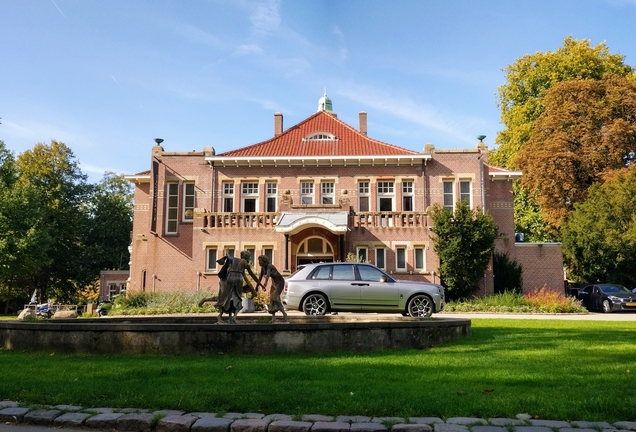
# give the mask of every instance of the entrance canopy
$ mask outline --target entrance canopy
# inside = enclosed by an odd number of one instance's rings
[[[333,232],[341,233],[348,231],[348,212],[342,211],[337,212],[283,212],[275,228],[276,232],[281,233],[291,233],[300,229],[304,229],[308,226],[321,226]]]

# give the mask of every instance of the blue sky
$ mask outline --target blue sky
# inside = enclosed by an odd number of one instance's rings
[[[106,170],[130,175],[148,169],[155,137],[163,138],[165,151],[192,151],[211,145],[219,153],[272,138],[274,112],[283,112],[285,129],[313,114],[325,87],[339,118],[357,128],[359,111],[368,112],[368,136],[420,152],[426,142],[439,148],[473,148],[482,133],[491,147],[501,126],[496,101],[497,88],[506,80],[502,69],[525,54],[558,49],[566,36],[591,40],[593,45],[606,42],[612,53],[624,54],[626,63],[636,67],[636,0],[445,0],[237,1],[223,0],[0,0],[0,138],[16,155],[40,142],[62,141],[71,148],[91,182],[98,182]]]

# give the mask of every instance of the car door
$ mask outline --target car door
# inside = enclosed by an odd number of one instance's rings
[[[580,291],[578,295],[578,299],[580,299],[584,307],[589,310],[593,308],[594,307],[592,303],[592,297],[591,295],[593,290],[593,286],[592,285],[588,286],[587,286]]]
[[[598,310],[602,308],[603,294],[602,289],[601,291],[600,287],[595,285],[594,287],[593,285],[590,294],[590,302],[591,308]]]
[[[369,265],[359,264],[357,266],[361,288],[361,306],[362,310],[373,311],[389,311],[399,309],[399,290],[396,283],[383,272],[375,267]]]
[[[332,310],[349,311],[356,311],[360,310],[360,304],[361,288],[360,283],[356,278],[354,265],[346,263],[342,264],[334,264],[332,266],[331,279],[327,282],[329,286],[328,291],[328,295]]]

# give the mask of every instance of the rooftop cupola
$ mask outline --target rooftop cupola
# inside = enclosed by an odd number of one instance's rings
[[[326,91],[326,87],[325,89],[324,96],[319,99],[318,106],[318,112],[323,111],[331,113],[333,113],[332,103],[331,99],[327,96]]]

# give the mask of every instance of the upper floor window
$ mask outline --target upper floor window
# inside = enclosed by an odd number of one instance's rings
[[[184,189],[183,204],[183,221],[187,222],[191,222],[194,218],[195,198],[195,183],[185,183],[183,189]]]
[[[330,141],[333,140],[337,140],[337,138],[335,135],[325,132],[320,132],[316,133],[313,133],[303,138],[303,141],[322,141],[326,140]]]
[[[335,200],[335,191],[334,182],[321,182],[321,204],[334,204]]]
[[[406,181],[402,183],[402,211],[414,211],[413,204],[413,181]]]
[[[300,202],[302,204],[313,204],[314,190],[314,184],[310,182],[301,182],[300,189],[301,189]]]
[[[223,183],[223,212],[234,212],[234,183]]]
[[[454,207],[454,200],[453,181],[443,181],[443,207],[449,210],[453,211]]]
[[[370,211],[369,200],[370,189],[369,188],[369,181],[362,181],[358,183],[358,199],[359,211],[366,212]]]
[[[469,181],[461,181],[459,182],[460,192],[460,201],[464,202],[471,206],[471,182]]]
[[[241,183],[241,212],[256,212],[258,203],[258,183]]]
[[[277,184],[274,182],[268,182],[265,184],[266,188],[266,207],[265,212],[277,212]]]
[[[378,203],[378,207],[379,211],[394,211],[394,183],[391,181],[381,181],[377,183]]]
[[[166,221],[165,232],[168,234],[177,234],[178,216],[178,199],[179,183],[167,183],[166,210]]]

